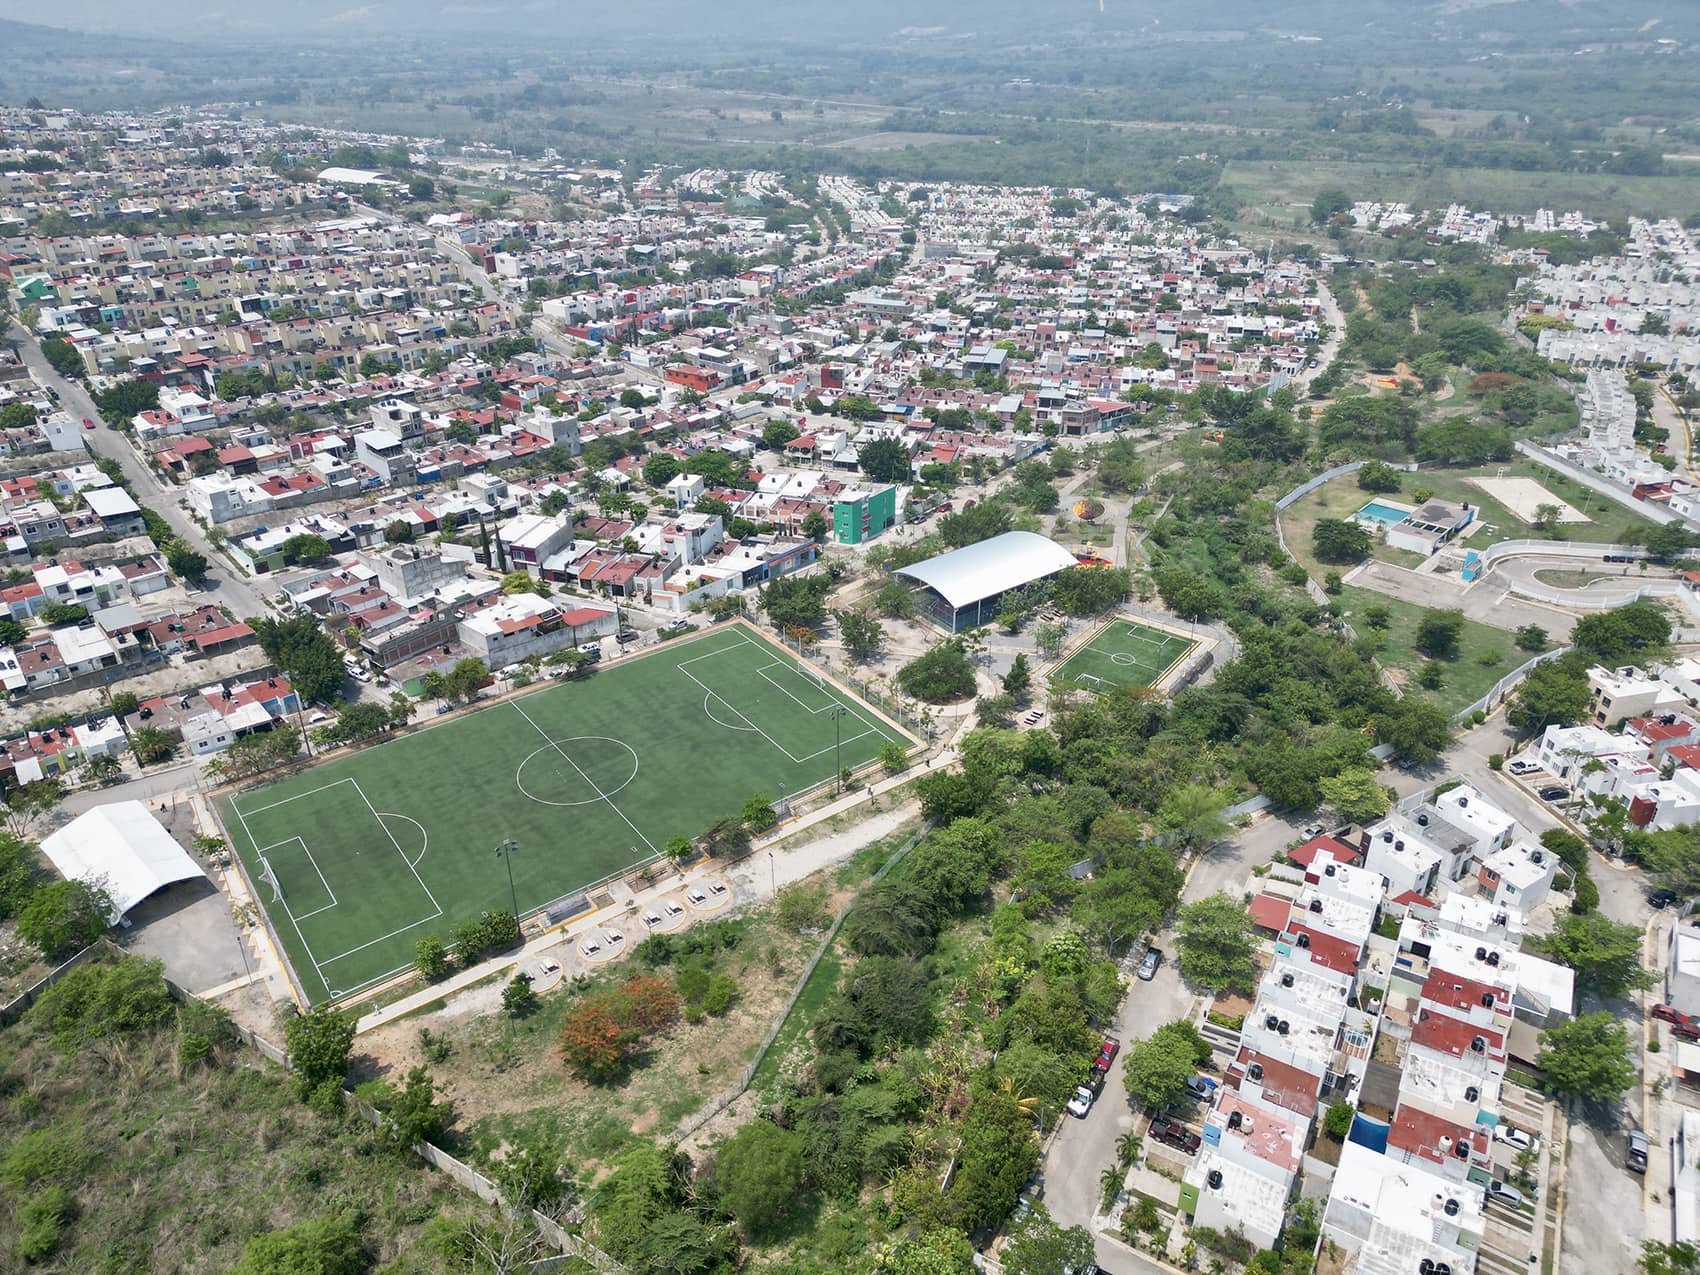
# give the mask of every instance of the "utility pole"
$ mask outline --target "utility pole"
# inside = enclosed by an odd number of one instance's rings
[[[496,847],[494,852],[497,857],[503,860],[507,868],[514,918],[517,926],[519,918],[519,910],[517,904],[517,892],[514,885],[511,862],[512,855],[519,850],[517,843],[511,838],[506,838]]]

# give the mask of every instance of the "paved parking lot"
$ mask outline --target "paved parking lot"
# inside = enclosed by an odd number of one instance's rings
[[[1555,1186],[1563,1174],[1561,1152],[1564,1140],[1564,1120],[1561,1112],[1538,1093],[1507,1081],[1502,1089],[1502,1121],[1537,1138],[1535,1162],[1527,1171],[1535,1180],[1533,1189],[1517,1180],[1524,1171],[1517,1165],[1519,1148],[1499,1140],[1492,1146],[1496,1175],[1507,1177],[1525,1198],[1520,1206],[1489,1196],[1486,1212],[1487,1224],[1477,1269],[1484,1275],[1526,1275],[1543,1270],[1543,1260],[1557,1257],[1559,1219]]]

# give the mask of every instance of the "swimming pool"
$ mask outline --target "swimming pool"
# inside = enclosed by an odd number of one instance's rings
[[[1408,511],[1377,501],[1369,501],[1353,516],[1359,520],[1369,520],[1390,525],[1403,521],[1408,515]]]

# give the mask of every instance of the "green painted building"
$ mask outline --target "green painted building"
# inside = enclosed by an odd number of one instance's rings
[[[897,523],[897,489],[893,487],[851,489],[833,504],[833,534],[836,541],[843,544],[856,544],[873,539]]]

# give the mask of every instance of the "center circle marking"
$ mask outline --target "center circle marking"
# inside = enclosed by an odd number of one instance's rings
[[[559,807],[568,807],[592,804],[613,797],[635,780],[639,769],[639,760],[634,750],[622,740],[600,736],[580,736],[553,741],[534,750],[523,758],[516,769],[515,784],[523,795],[541,804]],[[555,800],[540,796],[528,789],[522,779],[524,769],[533,759],[542,754],[550,754],[560,758],[571,744],[592,743],[611,745],[626,752],[631,758],[631,772],[617,785],[606,791],[600,790],[588,775],[583,776],[584,781],[599,794],[595,797],[571,801]]]

